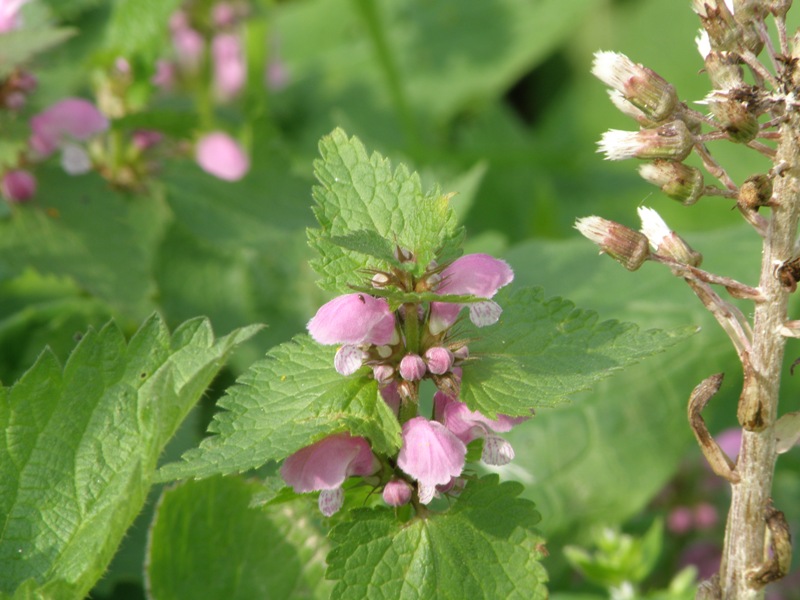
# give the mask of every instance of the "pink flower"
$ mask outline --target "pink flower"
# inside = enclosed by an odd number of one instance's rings
[[[177,11],[170,19],[170,26],[172,37],[173,46],[174,46],[179,64],[183,70],[190,72],[194,72],[199,69],[202,59],[205,46],[205,41],[202,35],[191,27],[188,16],[182,11]]]
[[[28,0],[0,0],[0,34],[9,32],[20,27],[20,23],[19,12],[21,8]]]
[[[379,468],[380,464],[373,454],[366,439],[359,437],[353,437],[346,433],[329,436],[294,453],[286,459],[280,470],[283,480],[298,493],[320,491],[319,506],[325,516],[330,516],[340,509],[343,501],[342,485],[349,476],[366,476],[374,474]]]
[[[395,507],[401,506],[406,504],[411,500],[412,490],[411,486],[405,481],[401,479],[393,479],[386,484],[382,493],[383,500],[387,505]]]
[[[692,511],[688,506],[678,506],[671,511],[667,518],[667,527],[670,532],[680,535],[688,532],[692,530],[694,523]]]
[[[385,299],[381,299],[362,293],[354,293],[336,297],[322,306],[308,323],[307,328],[314,340],[321,344],[363,344],[386,345],[397,341],[394,315]]]
[[[65,98],[30,119],[30,125],[33,132],[29,142],[34,151],[43,158],[50,156],[59,148],[72,141],[84,141],[108,129],[109,123],[106,117],[89,101],[78,98]]]
[[[497,291],[513,280],[513,272],[507,263],[485,254],[469,254],[461,257],[450,264],[442,272],[442,280],[436,291],[439,294],[463,295],[468,294],[487,299],[493,297]],[[456,320],[463,304],[432,302],[429,329],[435,335],[449,328]],[[502,311],[496,303],[488,301],[468,304],[470,312],[470,319],[479,327],[493,324],[497,321]]]
[[[420,502],[426,504],[432,500],[437,485],[448,485],[452,478],[460,475],[464,466],[467,446],[439,422],[427,420],[423,417],[416,417],[406,422],[402,428],[402,446],[397,459],[398,466],[406,473],[417,481],[419,485],[418,493]]]
[[[250,165],[249,158],[236,141],[224,132],[213,132],[206,135],[199,140],[196,147],[196,160],[200,167],[207,172],[221,179],[229,181],[236,181],[242,178],[249,171]]]
[[[31,199],[34,195],[36,191],[36,180],[32,174],[25,170],[11,170],[5,173],[0,183],[0,190],[5,198],[10,202],[17,203],[25,202]]]
[[[241,90],[246,80],[246,67],[240,39],[237,35],[230,33],[220,33],[213,38],[211,51],[212,57],[214,87],[217,97],[223,101],[229,101],[236,97]]]
[[[425,359],[429,371],[434,374],[441,375],[448,372],[452,366],[454,359],[453,353],[449,350],[447,348],[435,346],[426,350],[425,355]]]
[[[487,464],[497,466],[507,464],[514,458],[515,454],[512,446],[508,441],[494,434],[498,432],[508,432],[516,425],[526,420],[529,417],[510,417],[499,413],[496,419],[489,419],[478,411],[470,410],[467,405],[448,396],[442,392],[437,392],[434,397],[436,413],[442,420],[447,429],[454,433],[465,445],[478,438],[484,438],[482,460]]]

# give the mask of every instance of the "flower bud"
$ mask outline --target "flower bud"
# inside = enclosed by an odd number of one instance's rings
[[[413,490],[410,484],[404,480],[400,479],[393,479],[385,485],[382,495],[384,501],[388,506],[398,507],[406,504],[410,501]]]
[[[628,101],[643,112],[646,117],[656,122],[666,120],[674,111],[678,104],[678,99],[674,87],[653,71],[640,64],[633,63],[628,57],[622,54],[613,52],[596,52],[592,73],[607,85],[621,92]]]
[[[425,359],[427,363],[428,370],[432,373],[437,375],[441,375],[449,371],[453,363],[454,358],[452,353],[447,349],[443,347],[432,347],[425,351]]]
[[[374,287],[379,289],[384,288],[390,285],[392,281],[391,275],[383,272],[376,272],[371,279],[371,285]]]
[[[740,188],[737,200],[739,206],[752,210],[756,210],[760,207],[769,205],[772,195],[773,188],[771,179],[766,174],[756,174],[747,178]]]
[[[606,132],[599,143],[598,152],[606,153],[606,160],[621,160],[630,158],[651,159],[661,158],[682,161],[689,155],[694,143],[694,137],[684,122],[680,120],[676,120],[654,129],[646,129],[636,132],[612,130]]]
[[[610,89],[608,93],[610,99],[617,109],[625,115],[635,120],[641,127],[648,128],[656,127],[657,123],[653,121],[641,110],[633,104],[618,90]]]
[[[400,376],[407,381],[418,381],[424,376],[427,370],[426,364],[420,356],[415,354],[409,353],[404,356],[401,361],[399,367]]]
[[[21,203],[29,201],[35,195],[36,189],[36,180],[32,174],[25,170],[10,170],[4,174],[0,183],[0,190],[7,201],[14,203]]]
[[[704,179],[702,173],[699,169],[685,165],[679,162],[660,159],[641,165],[638,173],[648,182],[659,187],[668,196],[686,205],[695,204],[703,194],[704,186]]]
[[[637,270],[650,256],[650,251],[647,237],[641,233],[628,228],[620,224],[595,216],[577,219],[575,226],[580,233],[599,246],[601,250],[619,262],[627,269],[631,271]]]
[[[702,255],[691,248],[684,240],[668,227],[655,210],[645,207],[639,207],[638,212],[642,222],[642,231],[655,251],[662,256],[670,258],[678,262],[697,267],[702,263]]]
[[[388,365],[381,364],[373,366],[373,374],[375,379],[378,383],[385,384],[391,381],[394,375],[394,368]]]

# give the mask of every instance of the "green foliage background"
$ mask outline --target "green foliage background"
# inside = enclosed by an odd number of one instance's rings
[[[740,368],[724,336],[682,282],[652,264],[633,274],[601,256],[572,229],[576,217],[596,214],[636,227],[635,207],[643,203],[653,207],[704,256],[707,269],[754,283],[761,255],[756,240],[725,201],[710,199],[688,208],[676,204],[638,178],[634,163],[607,164],[595,151],[595,142],[607,128],[634,129],[609,103],[603,85],[588,74],[594,50],[617,50],[661,73],[691,103],[709,90],[693,40],[699,23],[686,2],[655,0],[300,0],[292,2],[253,1],[248,33],[274,37],[290,78],[286,89],[270,92],[259,81],[249,84],[242,102],[215,115],[216,121],[240,132],[250,143],[253,168],[240,183],[221,182],[204,173],[187,157],[169,157],[145,192],[116,191],[96,174],[70,178],[53,163],[37,172],[40,188],[35,206],[9,209],[0,224],[0,378],[8,386],[30,368],[46,344],[63,363],[75,345],[74,337],[113,318],[128,337],[154,310],[163,315],[170,328],[203,314],[219,334],[257,322],[268,327],[241,347],[216,385],[217,391],[273,346],[296,335],[327,296],[316,287],[305,230],[315,225],[312,209],[312,166],[319,138],[339,126],[371,148],[423,175],[423,186],[459,193],[451,202],[467,232],[467,250],[499,254],[513,264],[517,285],[541,286],[547,296],[564,296],[582,308],[648,328],[700,327],[691,340],[573,397],[573,403],[544,410],[510,436],[518,457],[501,475],[525,483],[524,497],[535,501],[543,521],[537,526],[548,540],[551,590],[584,589],[569,576],[558,549],[567,541],[582,544],[596,527],[624,524],[642,532],[660,511],[651,501],[669,481],[699,462],[684,415],[689,391],[705,376],[724,370],[727,382],[708,410],[712,433],[734,425]],[[32,20],[49,9],[74,34],[55,51],[39,53],[33,64],[41,85],[31,100],[31,113],[68,94],[87,94],[91,69],[104,68],[121,52],[144,80],[152,73],[153,59],[168,50],[165,16],[177,2],[50,0],[31,9]],[[281,589],[323,598],[329,591],[318,562],[308,559],[301,539],[283,538],[289,520],[301,520],[310,537],[326,533],[311,502],[233,525],[265,532],[263,553],[282,540],[309,566],[288,570]],[[146,528],[152,517],[151,504],[129,534],[94,597],[140,597]],[[195,98],[158,98],[128,123],[162,123],[173,135],[189,137],[199,118]],[[795,527],[800,522],[798,458],[789,453],[780,464],[774,499]],[[174,460],[183,448],[197,445],[208,420],[209,399],[191,414],[166,456]],[[213,481],[193,491],[208,495],[208,528],[219,530],[214,494],[225,493],[241,504],[250,484]],[[741,149],[719,148],[719,155],[737,181],[766,166]],[[191,537],[167,530],[190,487],[188,483],[166,504],[152,533],[192,546]],[[14,138],[26,139],[24,123],[1,120],[0,163],[15,153]],[[684,539],[668,540],[654,583],[668,581]],[[800,389],[787,370],[784,407],[791,411]],[[726,490],[719,486],[707,497],[724,507]],[[165,589],[152,597],[180,597],[180,591]],[[787,365],[799,354],[797,344],[790,344]],[[42,47],[68,34],[50,32]],[[131,14],[149,17],[134,27]]]

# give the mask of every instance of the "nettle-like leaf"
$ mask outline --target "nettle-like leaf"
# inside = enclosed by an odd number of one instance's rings
[[[476,359],[464,366],[460,398],[473,409],[488,415],[499,413],[515,416],[528,415],[530,408],[552,406],[566,400],[569,395],[585,389],[619,369],[664,350],[695,332],[695,328],[641,331],[633,324],[616,321],[599,321],[596,313],[578,309],[569,301],[559,298],[545,299],[541,289],[526,288],[510,294],[502,293],[496,299],[504,309],[498,324],[480,329],[473,329],[466,335],[476,340],[469,344],[470,355]]]
[[[323,578],[328,543],[315,515],[311,517],[303,511],[309,508],[306,503],[289,502],[270,508],[250,508],[251,498],[262,489],[261,484],[234,477],[215,477],[200,481],[188,481],[164,491],[150,530],[146,566],[147,586],[151,600],[182,600],[192,598],[219,598],[249,600],[256,598],[329,598],[331,583]]]
[[[47,597],[46,586],[60,580],[76,591],[60,598],[83,598],[106,568],[124,534],[145,501],[160,453],[178,426],[222,366],[227,355],[236,345],[252,336],[260,327],[245,328],[216,340],[207,321],[198,319],[182,324],[171,337],[160,317],[152,316],[128,343],[113,322],[98,332],[88,331],[63,368],[51,352],[45,351],[36,363],[12,388],[0,388],[0,429],[5,437],[0,447],[0,514],[4,515],[0,533],[0,591],[10,594],[30,578],[43,587],[41,597]]]
[[[209,428],[214,435],[204,440],[198,448],[190,450],[183,457],[185,462],[168,464],[161,468],[158,477],[162,480],[239,472],[258,467],[271,460],[280,460],[315,441],[333,433],[344,431],[369,438],[372,446],[377,452],[392,454],[400,447],[400,428],[396,418],[377,391],[377,384],[365,368],[347,378],[336,372],[333,366],[335,348],[321,346],[306,335],[298,335],[294,339],[271,350],[263,360],[254,364],[237,382],[217,404],[225,411],[216,414]]]
[[[390,162],[377,153],[369,155],[359,139],[349,137],[338,128],[320,141],[321,158],[315,162],[315,173],[320,184],[314,188],[315,214],[321,228],[308,230],[309,244],[320,253],[320,258],[310,264],[321,277],[319,284],[324,290],[345,291],[349,285],[360,283],[353,274],[366,267],[384,269],[397,263],[393,255],[395,245],[413,253],[416,259],[409,268],[418,276],[434,258],[443,259],[455,257],[463,232],[457,225],[455,215],[449,204],[449,197],[436,190],[423,192],[420,177],[402,165],[393,171]]]
[[[539,561],[544,555],[543,540],[534,527],[541,519],[532,502],[517,497],[522,491],[522,485],[512,481],[500,484],[496,474],[469,483],[454,506],[445,513],[420,516],[407,523],[400,523],[392,510],[384,508],[355,510],[352,520],[339,525],[330,533],[334,547],[328,557],[328,577],[337,581],[332,597],[338,599],[386,598],[413,599],[512,598],[527,599],[547,597],[545,571]]]

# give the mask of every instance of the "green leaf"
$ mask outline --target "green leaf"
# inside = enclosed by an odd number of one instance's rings
[[[181,4],[180,0],[116,0],[113,5],[113,10],[109,24],[106,30],[106,44],[110,52],[127,57],[135,55],[141,55],[145,58],[156,58],[164,44],[167,37],[169,18],[172,14]]]
[[[317,522],[301,510],[305,503],[284,503],[280,507],[249,508],[251,497],[260,490],[261,485],[234,477],[215,477],[200,481],[189,481],[163,492],[149,535],[146,569],[149,597],[153,600],[182,600],[190,598],[219,598],[249,600],[256,598],[329,598],[331,584],[324,577],[327,541]]]
[[[512,482],[498,483],[498,477],[493,475],[469,483],[458,500],[448,512],[418,517],[407,523],[398,522],[392,510],[384,508],[353,511],[353,520],[338,525],[330,535],[335,546],[328,557],[328,577],[338,581],[332,597],[338,599],[383,598],[414,599],[512,598],[527,599],[548,597],[544,586],[547,576],[539,560],[543,555],[543,540],[533,527],[541,519],[532,502],[517,498],[523,486]]]
[[[388,248],[397,246],[415,255],[414,274],[420,275],[430,262],[445,252],[452,253],[454,244],[463,233],[457,228],[455,216],[449,205],[449,197],[435,191],[423,193],[419,176],[402,165],[393,171],[388,160],[376,153],[370,156],[357,138],[348,138],[342,130],[338,129],[322,139],[319,145],[322,159],[315,161],[315,172],[320,184],[314,188],[314,197],[317,203],[315,214],[321,228],[308,230],[309,244],[320,253],[320,258],[312,262],[312,267],[322,278],[318,284],[324,289],[343,291],[348,289],[348,285],[362,283],[354,273],[366,267],[385,270],[396,261],[387,258]],[[371,255],[381,254],[377,260],[367,261],[363,252],[366,247]],[[349,244],[343,247],[342,240],[349,240]],[[376,242],[380,237],[386,242]]]
[[[566,400],[569,395],[585,389],[623,367],[662,351],[687,337],[695,329],[685,328],[671,331],[653,330],[640,332],[634,324],[612,321],[599,322],[597,313],[576,309],[571,302],[559,298],[545,299],[541,289],[526,288],[518,291],[503,299],[504,293],[495,298],[503,308],[503,314],[497,324],[474,331],[475,341],[469,344],[470,356],[476,358],[463,372],[461,399],[473,409],[488,415],[500,413],[516,416],[529,414],[529,408],[552,406]]]
[[[362,370],[349,377],[341,376],[333,367],[335,348],[321,346],[306,335],[298,335],[294,339],[271,350],[265,359],[254,364],[237,382],[217,404],[225,411],[216,414],[208,431],[218,434],[205,439],[199,448],[188,451],[183,458],[185,462],[167,464],[159,470],[159,477],[162,481],[187,477],[198,477],[239,472],[258,467],[271,460],[281,460],[296,451],[328,435],[343,431],[368,438],[376,452],[392,454],[399,448],[400,430],[397,419],[378,393],[376,382]]]
[[[223,364],[225,357],[237,344],[256,333],[258,327],[245,328],[215,341],[208,322],[200,319],[183,324],[171,337],[158,316],[151,317],[128,343],[113,322],[100,331],[87,333],[62,369],[50,351],[45,351],[35,365],[11,388],[0,389],[0,425],[5,437],[0,447],[0,514],[6,515],[0,533],[0,591],[10,593],[30,577],[41,583],[60,579],[74,586],[81,599],[105,570],[124,533],[144,503],[160,453],[180,423]]]
[[[62,43],[76,33],[75,29],[61,28],[52,28],[45,25],[41,25],[35,29],[27,28],[7,32],[2,34],[2,44],[0,44],[0,79],[7,77],[15,67],[32,59],[35,55],[48,50]]]
[[[29,579],[17,588],[13,594],[6,594],[0,590],[0,600],[63,600],[71,598],[82,598],[77,592],[75,586],[68,584],[62,580],[50,581],[43,585],[38,585],[34,579]]]

